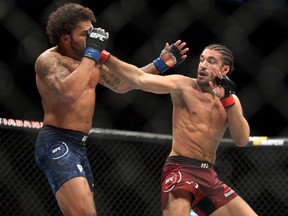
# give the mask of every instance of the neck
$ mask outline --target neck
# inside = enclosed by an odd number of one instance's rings
[[[212,92],[211,89],[208,85],[208,87],[206,86],[200,86],[196,80],[196,83],[195,87],[202,92],[205,93],[212,94],[210,95],[216,96],[216,88],[212,89]]]

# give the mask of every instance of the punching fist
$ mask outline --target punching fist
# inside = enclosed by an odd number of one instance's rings
[[[109,33],[107,32],[104,31],[106,30],[99,28],[93,28],[93,27],[89,29],[86,36],[86,48],[84,52],[84,56],[93,60],[97,63],[99,59],[102,51],[105,49],[108,43],[109,37]]]
[[[189,49],[188,47],[184,48],[186,44],[185,42],[181,42],[181,40],[178,40],[173,44],[169,46],[168,42],[167,44],[166,42],[165,48],[161,51],[160,56],[160,57],[153,61],[154,66],[156,67],[160,74],[162,74],[169,69],[177,66],[183,62],[187,57],[187,55],[185,54]]]

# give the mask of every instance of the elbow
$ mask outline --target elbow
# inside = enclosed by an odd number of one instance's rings
[[[128,92],[133,89],[131,86],[127,85],[127,83],[123,83],[123,81],[121,84],[113,88],[110,89],[117,93],[123,94]]]
[[[234,139],[234,141],[235,145],[239,147],[243,147],[247,145],[249,142],[249,136],[243,136],[241,137],[240,137],[236,139]]]
[[[140,88],[139,87],[136,83],[131,82],[127,83],[122,82],[121,85],[119,85],[115,88],[112,90],[118,93],[123,94],[128,92],[132,90],[136,90]]]
[[[80,97],[78,97],[74,95],[65,95],[63,98],[63,99],[65,102],[66,103],[71,104],[75,103],[78,99]]]
[[[74,92],[69,91],[67,92],[62,92],[61,96],[60,97],[65,103],[72,104],[76,102],[79,98],[80,96],[79,94],[75,94]]]
[[[128,87],[123,88],[119,88],[114,90],[116,92],[122,94],[126,93],[132,90],[136,90],[139,88],[134,87],[136,88],[130,87],[126,86]]]
[[[249,143],[250,139],[250,130],[248,129],[244,130],[240,132],[239,130],[238,132],[233,134],[232,138],[236,146],[240,147],[244,147],[245,146]]]
[[[120,94],[123,94],[128,92],[132,89],[124,88],[126,89],[115,89],[114,91]]]
[[[58,97],[66,103],[71,104],[75,103],[79,98],[83,92],[81,91],[76,91],[71,88],[67,88],[67,87],[63,85],[58,87],[55,93]]]

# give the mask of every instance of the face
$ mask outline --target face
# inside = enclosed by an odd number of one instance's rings
[[[72,51],[76,56],[75,58],[80,60],[83,57],[84,51],[86,47],[86,36],[87,32],[92,26],[91,22],[87,21],[89,22],[80,22],[69,36],[70,40],[70,47]]]
[[[223,66],[222,55],[222,54],[214,50],[206,49],[205,49],[200,56],[200,59],[198,67],[198,71],[197,82],[199,86],[208,87],[209,85],[209,81],[210,81],[214,82],[216,75],[217,77],[217,72],[222,74],[224,71],[225,67],[229,67],[227,66]]]

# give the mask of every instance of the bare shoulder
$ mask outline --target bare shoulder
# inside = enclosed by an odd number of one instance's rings
[[[54,79],[55,78],[59,78],[59,79],[67,76],[79,66],[80,62],[76,60],[66,56],[63,56],[56,51],[55,48],[51,48],[42,53],[37,59],[35,63],[35,71],[38,77],[42,79],[49,77],[47,76],[55,75]]]
[[[196,83],[196,79],[192,78],[188,76],[178,74],[168,75],[163,77],[166,77],[178,85],[182,86],[185,85],[194,86]]]
[[[35,71],[37,75],[40,78],[45,78],[51,71],[55,71],[55,67],[59,66],[60,59],[61,55],[53,50],[54,49],[48,49],[38,56],[38,57],[35,62]]]

